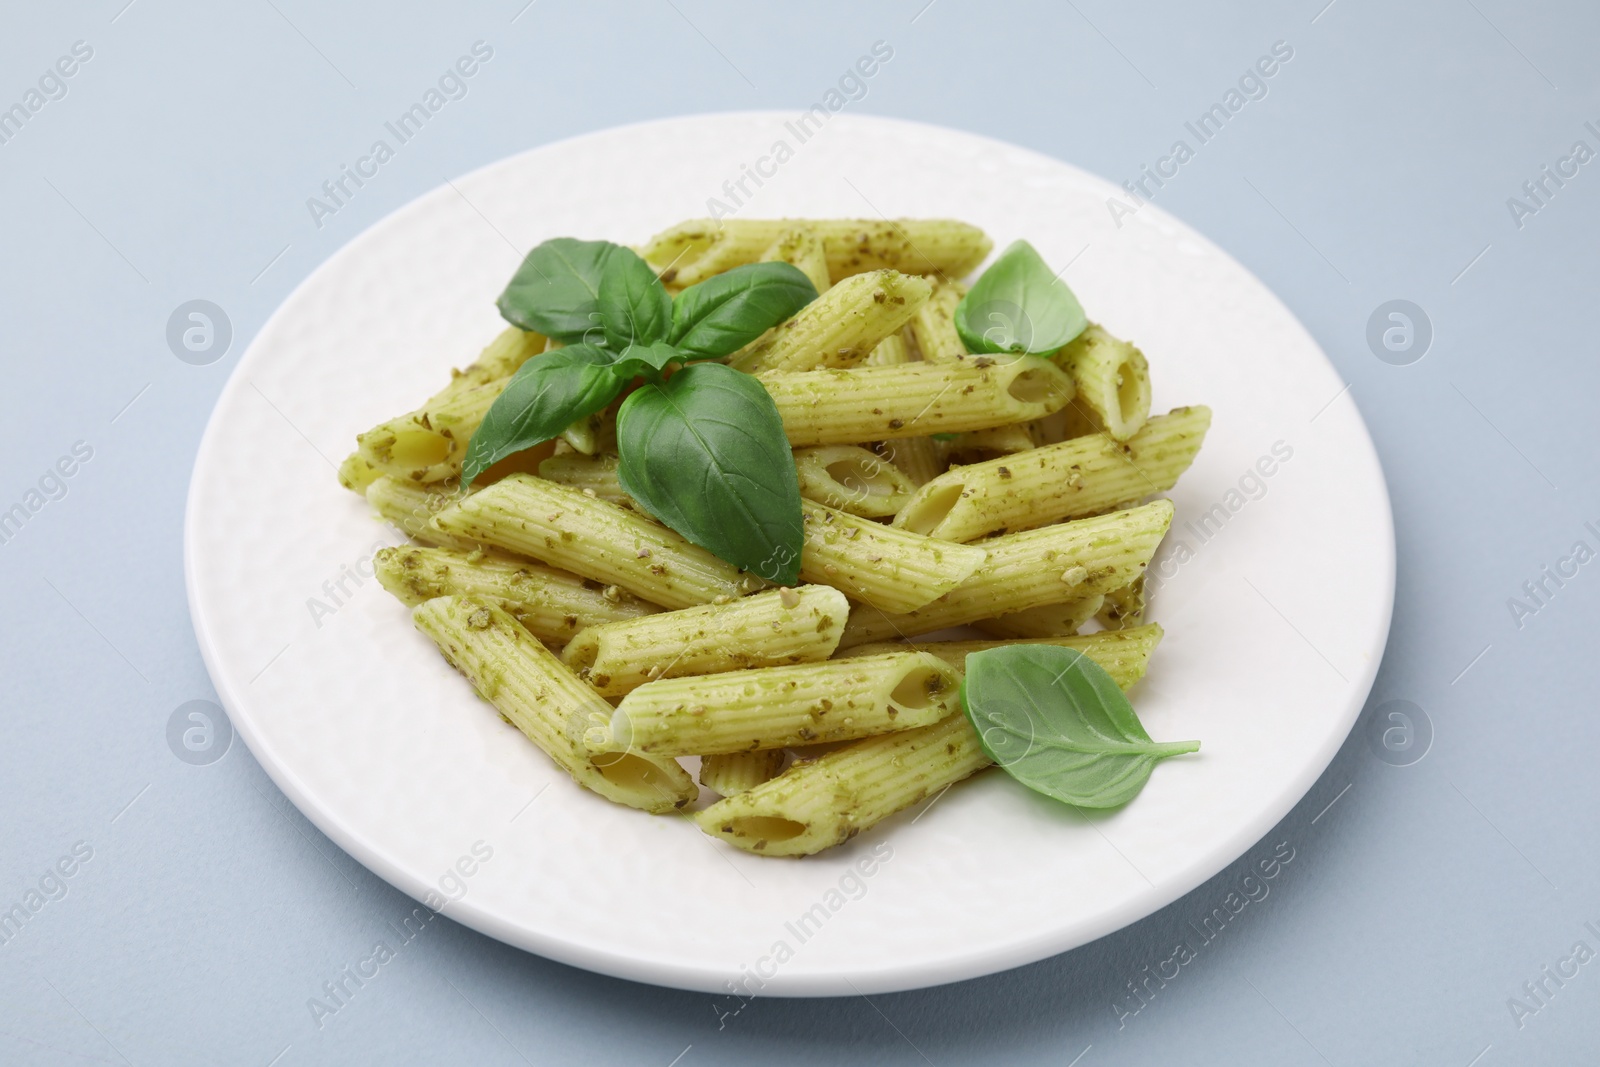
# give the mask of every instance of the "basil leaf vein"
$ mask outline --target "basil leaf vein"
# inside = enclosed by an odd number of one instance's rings
[[[997,647],[968,655],[961,701],[977,732],[983,751],[1009,774],[1030,789],[1082,808],[1111,808],[1127,803],[1144,787],[1156,763],[1171,756],[1196,751],[1199,741],[1160,743],[1151,741],[1125,695],[1106,671],[1080,651],[1059,646],[1024,644]]]
[[[669,339],[689,359],[719,358],[737,351],[774,326],[786,320],[817,297],[817,291],[807,275],[789,263],[765,262],[740,266],[683,290],[672,302],[672,327]]]
[[[529,359],[511,378],[471,438],[463,464],[462,485],[467,486],[489,466],[510,455],[558,436],[567,426],[606,407],[627,383],[613,371],[614,354],[593,345],[575,344]]]
[[[671,329],[672,307],[671,299],[650,266],[630,248],[616,247],[605,261],[600,278],[597,303],[601,323],[608,347],[617,353],[635,344],[647,346],[666,339]]]
[[[1060,280],[1028,242],[1019,240],[1010,245],[976,282],[955,309],[954,324],[967,350],[975,354],[1015,353],[1052,354],[1084,331],[1088,319],[1072,290]]]
[[[517,326],[569,344],[599,341],[603,336],[599,305],[602,279],[606,266],[617,253],[632,251],[608,241],[582,241],[571,238],[557,238],[543,242],[530,251],[496,303],[504,319]]]
[[[797,473],[775,404],[756,378],[716,363],[697,363],[680,370],[661,384],[647,384],[631,394],[618,412],[619,476],[623,489],[646,510],[675,531],[729,563],[785,585],[798,580],[803,528]]]

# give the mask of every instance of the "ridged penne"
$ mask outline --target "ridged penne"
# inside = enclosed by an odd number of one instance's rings
[[[583,786],[615,802],[657,813],[670,812],[692,801],[699,793],[692,779],[674,760],[635,753],[592,754],[582,743],[583,732],[592,723],[605,723],[611,711],[609,704],[574,675],[508,613],[491,603],[451,595],[427,601],[412,610],[415,626],[435,642],[447,658],[498,711]]]
[[[844,593],[824,585],[808,585],[792,589],[770,590],[720,604],[711,604],[590,627],[574,635],[562,653],[562,660],[603,696],[619,696],[656,679],[825,660],[834,652],[850,609]]]
[[[1058,352],[1054,358],[1071,373],[1078,387],[1077,406],[1086,410],[1096,424],[1115,440],[1125,441],[1139,430],[1148,415],[1151,399],[1148,365],[1142,352],[1130,343],[1117,339],[1097,325],[1090,324],[1081,335]]]
[[[879,441],[876,446],[882,456],[894,464],[914,486],[920,486],[944,471],[945,466],[938,442],[929,437],[908,437],[896,439],[891,446]],[[881,341],[864,362],[864,366],[897,366],[915,361],[912,344],[909,340],[910,327]]]
[[[1075,388],[1069,375],[1047,359],[1024,357],[978,357],[956,363],[910,363],[902,365],[793,373],[766,373],[758,376],[776,404],[790,443],[796,447],[854,443],[983,429],[1036,419],[1068,404]]]
[[[896,637],[905,637],[1072,599],[1101,595],[1132,582],[1143,572],[1171,522],[1173,507],[1170,501],[1159,500],[1137,508],[993,538],[983,543],[989,560],[960,586],[923,608],[904,614],[889,614],[862,603],[853,609],[840,648]]]
[[[794,455],[802,497],[851,514],[869,517],[887,517],[896,514],[916,491],[916,487],[906,475],[889,461],[858,445],[832,445],[795,450]]]
[[[771,779],[781,772],[787,757],[784,749],[770,749],[745,752],[705,755],[701,761],[699,779],[702,785],[723,797],[737,795]]]
[[[458,488],[452,483],[420,484],[387,476],[382,476],[370,482],[364,494],[369,505],[378,515],[418,542],[470,551],[478,544],[468,538],[455,536],[434,528],[431,523],[433,516],[452,505],[458,499]]]
[[[1106,599],[1102,594],[1089,597],[1050,604],[992,618],[975,621],[972,625],[984,632],[1000,638],[1019,638],[1026,639],[1056,637],[1073,635],[1102,609]]]
[[[530,358],[545,350],[546,338],[512,327],[503,331],[465,371],[453,371],[450,383],[415,411],[384,422],[357,437],[358,455],[378,471],[400,478],[429,484],[458,476],[470,438],[511,375]]]
[[[911,612],[950,592],[982,566],[986,557],[984,549],[916,535],[803,500],[802,511],[805,532],[800,573],[805,580],[835,586],[856,600],[890,612]]]
[[[461,595],[496,604],[508,612],[538,639],[559,645],[585,629],[651,615],[661,609],[627,593],[554,568],[485,553],[436,548],[408,546],[380,550],[373,559],[378,581],[403,603],[412,607],[440,596]]]
[[[382,472],[368,461],[358,451],[349,454],[341,463],[336,474],[340,484],[346,488],[363,495],[372,482],[383,476]]]
[[[732,357],[729,364],[745,372],[780,371],[797,372],[826,367],[845,368],[861,363],[882,340],[898,331],[926,298],[931,287],[920,277],[878,270],[841,281],[791,317]]]
[[[927,362],[951,362],[965,358],[968,353],[954,325],[954,312],[965,292],[964,286],[946,281],[936,281],[929,299],[917,310],[909,325],[916,347],[922,359]]]
[[[886,818],[989,766],[971,721],[959,710],[932,726],[859,740],[810,761],[797,761],[784,774],[713,804],[693,817],[707,834],[744,850],[772,856],[807,856],[842,842]],[[1048,643],[1077,648],[1106,669],[1123,689],[1128,688],[1142,676],[1151,650],[1160,637],[1159,626],[1136,631],[1060,639]],[[942,642],[924,646],[940,658],[957,666],[971,653],[999,642]]]
[[[573,489],[524,474],[515,474],[463,498],[434,517],[433,528],[456,537],[481,542],[597,580],[604,585],[616,585],[652,603],[676,609],[708,603],[719,597],[736,597],[765,585],[648,517]]]
[[[614,455],[589,455],[573,452],[550,457],[539,463],[538,474],[543,479],[583,491],[591,491],[602,500],[621,505],[631,503],[631,497],[622,489],[618,473],[619,459]]]
[[[827,290],[831,284],[823,239],[811,225],[798,225],[782,232],[760,256],[759,261],[765,262],[772,261],[789,263],[806,274],[819,294]]]
[[[608,737],[593,748],[661,756],[725,753],[845,740],[928,725],[958,708],[959,676],[947,663],[931,655],[906,650],[877,656],[668,679],[645,684],[629,692],[616,707]]]
[[[1025,529],[1099,512],[1170,489],[1194,460],[1210,424],[1211,410],[1196,405],[1151,419],[1122,445],[1099,433],[968,466],[955,468],[923,486],[894,519],[894,526],[953,541],[969,541],[997,532]]]
[[[811,227],[823,240],[832,282],[877,269],[961,278],[981,263],[993,245],[980,228],[954,220],[932,219],[720,220],[695,218],[655,235],[642,249],[643,257],[659,269],[665,268],[661,276],[664,284],[686,286],[747,263],[756,262],[781,234],[798,226]]]
[[[1154,623],[1117,631],[1105,631],[1084,635],[1049,637],[1033,637],[1016,640],[989,639],[954,641],[917,642],[913,645],[897,642],[878,642],[849,649],[840,656],[873,655],[912,648],[938,656],[957,670],[964,670],[965,659],[971,653],[991,648],[1025,644],[1046,644],[1072,648],[1082,652],[1107,671],[1121,688],[1128,689],[1145,675],[1151,656],[1163,636],[1163,629]]]

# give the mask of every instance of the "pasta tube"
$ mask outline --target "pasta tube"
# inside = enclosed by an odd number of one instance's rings
[[[885,517],[895,515],[917,490],[908,477],[891,463],[868,449],[853,445],[835,445],[796,450],[794,454],[801,494],[804,498],[855,515],[871,517]]]
[[[1050,604],[1104,594],[1129,583],[1142,574],[1172,520],[1173,506],[1169,500],[1159,500],[1137,508],[999,537],[984,542],[988,562],[962,584],[925,607],[906,614],[888,614],[864,604],[854,608],[840,644],[842,648],[898,636],[909,636]]]
[[[1024,357],[979,357],[957,363],[910,363],[905,365],[796,373],[765,373],[759,378],[775,402],[790,443],[796,447],[853,443],[982,429],[1035,419],[1066,406],[1075,389],[1070,376],[1046,359]]]
[[[1099,433],[972,465],[955,468],[923,486],[894,518],[894,526],[953,541],[970,541],[996,532],[1026,529],[1099,512],[1170,489],[1194,460],[1209,426],[1211,413],[1205,406],[1181,408],[1150,420],[1121,446]]]
[[[622,489],[618,475],[619,459],[614,455],[588,455],[568,453],[542,460],[538,467],[538,475],[543,479],[587,492],[591,491],[600,499],[619,505],[631,505],[633,499]]]
[[[1108,630],[1119,630],[1141,626],[1144,622],[1147,604],[1145,580],[1142,576],[1131,584],[1107,593],[1102,608],[1095,614],[1098,621]]]
[[[910,327],[916,346],[923,360],[927,362],[951,362],[965,358],[968,353],[954,325],[954,311],[964,295],[965,288],[953,282],[936,282],[929,300],[921,306],[911,320]]]
[[[687,286],[746,263],[755,262],[782,233],[800,225],[812,228],[824,241],[829,273],[835,283],[850,276],[878,269],[892,269],[905,273],[963,277],[985,259],[993,244],[981,229],[966,223],[940,219],[871,220],[855,219],[809,220],[733,220],[693,219],[652,237],[641,252],[646,260],[663,270],[663,283]]]
[[[407,547],[381,549],[373,559],[379,582],[403,603],[412,607],[444,595],[463,595],[500,606],[540,640],[560,644],[593,627],[651,615],[661,609],[613,587],[603,588],[576,575],[532,563],[476,552],[466,553],[447,549]]]
[[[837,587],[855,599],[890,612],[914,611],[957,587],[985,563],[985,550],[976,546],[963,546],[898,530],[807,501],[802,501],[805,540],[802,547],[800,575],[806,580]]]
[[[657,813],[670,812],[692,801],[699,793],[692,779],[675,761],[632,753],[594,754],[583,746],[581,731],[592,721],[605,722],[611,706],[583,683],[506,612],[493,604],[454,595],[428,600],[413,610],[414,625],[436,643],[449,661],[470,680],[478,692],[581,785],[617,803]]]
[[[350,454],[341,463],[336,474],[341,485],[357,493],[364,495],[369,485],[378,478],[382,476],[382,472],[360,455],[359,451]]]
[[[844,740],[929,725],[958,708],[959,675],[946,663],[933,655],[905,650],[877,656],[668,679],[644,684],[623,697],[612,717],[609,737],[591,746],[604,751],[623,751],[661,756],[727,753]]]
[[[1117,441],[1125,441],[1139,430],[1148,415],[1151,399],[1148,365],[1142,352],[1130,343],[1117,339],[1097,325],[1090,324],[1081,335],[1058,352],[1054,358],[1071,373],[1078,387],[1078,406],[1085,409],[1096,424]]]
[[[724,797],[737,795],[773,778],[782,770],[786,755],[782,748],[735,753],[708,755],[702,759],[699,777],[701,784]]]
[[[1065,636],[1074,634],[1101,610],[1107,598],[1101,594],[1090,597],[1046,605],[989,619],[979,620],[972,624],[986,633],[1003,638],[1032,638]]]
[[[887,336],[875,346],[862,363],[863,366],[889,366],[912,362],[904,329]]]
[[[509,377],[529,359],[546,349],[545,337],[511,327],[502,332],[465,371],[453,371],[451,383],[414,411],[381,424],[357,436],[358,454],[373,467],[386,474],[428,484],[458,476],[470,438]]]
[[[806,274],[819,294],[826,291],[831,285],[823,239],[812,226],[802,225],[783,231],[762,254],[759,259],[764,262],[773,261],[790,263]]]
[[[747,851],[776,856],[807,856],[844,841],[894,814],[990,765],[969,718],[958,710],[935,725],[863,739],[809,761],[800,761],[775,778],[713,804],[693,817],[704,832]],[[1059,639],[1049,643],[1078,648],[1106,669],[1122,688],[1128,688],[1142,676],[1151,649],[1160,637],[1159,626],[1137,631]],[[1001,642],[943,642],[925,646],[952,663],[964,662],[966,654]]]
[[[395,526],[412,539],[425,544],[456,548],[467,552],[477,546],[475,542],[463,537],[457,537],[436,529],[431,524],[432,517],[456,501],[456,487],[439,483],[423,485],[382,475],[370,483],[364,493],[369,506],[381,517]]]
[[[525,474],[515,474],[459,500],[433,518],[433,529],[541,560],[551,565],[629,591],[649,602],[672,608],[685,608],[710,602],[721,596],[736,597],[767,584],[741,571],[650,518],[567,487]]]
[[[881,454],[906,476],[913,486],[921,486],[945,469],[938,443],[929,437],[909,437],[897,439],[892,446],[877,445]],[[897,366],[915,361],[908,338],[911,330],[907,327],[898,334],[887,337],[875,348],[864,363],[865,366]]]
[[[564,662],[604,696],[620,696],[654,679],[825,660],[834,652],[850,608],[843,593],[827,586],[811,585],[792,589],[771,590],[721,604],[706,605],[589,627],[573,637],[561,654]]]
[[[966,656],[973,652],[1015,644],[1048,644],[1072,648],[1082,652],[1108,672],[1120,688],[1129,689],[1145,675],[1151,655],[1163,636],[1163,629],[1154,623],[1117,631],[1105,631],[1084,635],[1027,638],[1018,640],[983,640],[919,642],[913,646],[898,642],[881,642],[850,649],[841,656],[876,655],[912,647],[939,657],[959,671],[964,670]]]
[[[861,363],[882,340],[899,330],[927,297],[930,287],[921,277],[876,270],[841,281],[784,322],[730,358],[730,366],[752,373],[763,371],[806,371],[820,367],[844,368]]]

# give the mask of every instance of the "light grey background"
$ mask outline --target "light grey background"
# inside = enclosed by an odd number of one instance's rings
[[[1600,564],[1587,564],[1518,621],[1507,602],[1581,540],[1600,549],[1594,453],[1596,230],[1600,163],[1586,165],[1519,226],[1506,202],[1581,139],[1600,151],[1600,76],[1592,59],[1600,17],[1593,5],[1479,0],[1009,4],[947,0],[775,7],[693,0],[318,4],[305,0],[98,0],[11,10],[0,38],[0,108],[12,105],[78,40],[94,54],[0,151],[0,328],[5,416],[0,511],[20,502],[78,441],[94,453],[0,550],[6,728],[0,750],[0,910],[20,901],[74,845],[93,854],[0,950],[0,1063],[606,1063],[1013,1063],[1536,1064],[1579,1061],[1594,1045],[1600,962],[1557,985],[1541,975],[1599,929],[1594,692]],[[1032,967],[926,992],[820,1001],[730,1002],[594,976],[524,954],[445,921],[433,923],[320,1028],[306,1004],[412,906],[328,842],[278,792],[239,742],[211,764],[180,760],[169,745],[168,719],[186,701],[214,699],[185,610],[180,533],[189,468],[213,400],[248,339],[296,282],[361,229],[444,179],[525,148],[615,124],[706,110],[807,107],[878,39],[895,52],[851,110],[941,123],[1017,142],[1118,180],[1135,177],[1280,39],[1295,56],[1155,197],[1256,271],[1307,324],[1349,382],[1382,454],[1396,511],[1400,571],[1393,635],[1365,720],[1299,808],[1239,863],[1171,907],[1102,941]],[[495,49],[463,100],[453,102],[319,230],[304,203],[478,39]],[[1250,905],[1137,1014],[1127,989],[1281,841],[1295,851],[1264,900]],[[1393,298],[1421,306],[1435,333],[1424,359],[1401,367],[1379,360],[1366,342],[1370,315]],[[231,349],[208,366],[176,359],[166,340],[170,313],[195,298],[216,302],[232,323]],[[1434,733],[1428,751],[1384,749],[1374,715],[1389,700],[1413,701]]]

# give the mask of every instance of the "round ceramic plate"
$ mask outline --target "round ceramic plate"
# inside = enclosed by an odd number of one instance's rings
[[[662,985],[725,992],[730,979],[768,995],[828,995],[900,990],[982,975],[1071,949],[1154,912],[1222,869],[1265,835],[1315,783],[1359,715],[1384,647],[1392,607],[1394,552],[1389,500],[1371,441],[1341,379],[1300,323],[1254,276],[1194,231],[1148,204],[1116,224],[1106,202],[1118,189],[1071,166],[1004,143],[936,127],[836,114],[802,142],[789,115],[744,113],[677,119],[605,131],[529,151],[437,188],[373,226],[315,271],[274,314],[240,360],[209,423],[193,474],[186,525],[186,572],[193,619],[207,666],[238,731],[284,793],[335,842],[408,895],[449,898],[443,913],[493,937],[580,967]],[[1198,460],[1173,493],[1177,519],[1152,569],[1153,617],[1167,632],[1133,701],[1152,737],[1203,740],[1200,754],[1162,762],[1144,791],[1122,810],[1086,817],[993,771],[890,819],[839,848],[798,862],[745,855],[704,836],[687,818],[647,816],[583,792],[476,696],[368,573],[372,552],[400,539],[334,478],[356,432],[417,405],[502,328],[493,301],[529,247],[558,235],[636,243],[681,219],[707,215],[713,198],[738,217],[953,217],[982,225],[1000,247],[1025,237],[1065,276],[1094,320],[1141,345],[1151,363],[1156,411],[1198,402],[1212,406],[1215,421]]]

